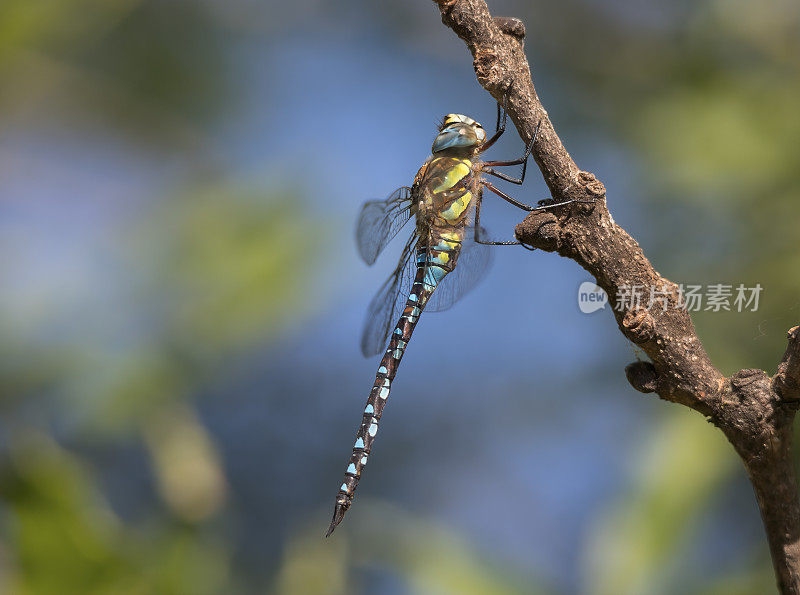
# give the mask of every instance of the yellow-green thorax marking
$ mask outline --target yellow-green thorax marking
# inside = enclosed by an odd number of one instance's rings
[[[430,234],[446,232],[446,228],[452,228],[447,235],[458,241],[463,240],[463,227],[469,223],[470,209],[479,187],[477,180],[479,164],[474,157],[487,137],[481,125],[470,118],[460,114],[448,114],[443,120],[432,147],[432,155],[420,169],[416,177],[415,188],[418,197],[417,224],[420,231],[426,228]],[[455,228],[461,228],[459,234]]]

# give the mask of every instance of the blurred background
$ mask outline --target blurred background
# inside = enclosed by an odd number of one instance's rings
[[[0,593],[318,594],[357,593],[751,594],[772,591],[774,578],[754,497],[733,450],[699,414],[632,391],[622,369],[641,355],[621,337],[608,309],[586,316],[577,308],[577,287],[589,277],[569,260],[500,246],[488,279],[447,313],[425,315],[400,369],[375,450],[348,518],[329,540],[323,537],[378,361],[361,357],[357,341],[367,304],[397,260],[401,239],[370,269],[359,260],[352,237],[359,204],[409,184],[432,143],[435,121],[447,112],[466,113],[492,127],[496,106],[476,82],[464,43],[442,25],[433,2],[193,0],[2,0],[0,18]],[[800,108],[800,5],[795,1],[492,0],[493,14],[520,16],[528,28],[526,47],[541,98],[575,162],[604,181],[614,218],[637,238],[659,271],[678,283],[763,285],[758,312],[700,312],[694,319],[709,353],[726,374],[748,366],[773,372],[785,348],[785,331],[800,321]],[[484,219],[495,237],[509,239],[522,213],[487,196]],[[528,203],[548,196],[536,171],[513,195]],[[517,157],[524,147],[512,128],[492,152],[494,159]]]

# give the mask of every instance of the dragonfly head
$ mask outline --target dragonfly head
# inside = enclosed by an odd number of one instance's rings
[[[453,150],[460,153],[473,153],[486,139],[486,134],[481,124],[466,116],[459,114],[448,114],[443,119],[439,127],[439,131],[433,143],[432,152],[436,153],[447,150]]]

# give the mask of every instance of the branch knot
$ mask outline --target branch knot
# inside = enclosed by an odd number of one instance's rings
[[[494,88],[500,85],[502,78],[498,65],[499,59],[494,52],[486,50],[477,50],[473,62],[473,67],[477,78],[481,85],[487,88]]]
[[[657,391],[657,374],[654,366],[651,362],[643,361],[636,361],[626,366],[625,370],[626,378],[633,388],[642,393],[652,393]]]
[[[627,332],[631,340],[638,344],[652,340],[655,334],[655,321],[647,308],[641,307],[629,309],[625,314],[622,321],[622,325]]]
[[[525,24],[520,19],[513,17],[493,17],[494,22],[503,33],[511,36],[522,42],[526,34]]]

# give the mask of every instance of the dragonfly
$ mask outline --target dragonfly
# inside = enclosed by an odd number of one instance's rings
[[[330,535],[343,519],[353,500],[356,489],[376,438],[380,420],[402,357],[423,310],[440,311],[449,308],[483,278],[492,260],[491,245],[521,245],[518,241],[488,241],[479,220],[484,188],[520,209],[533,212],[566,205],[579,200],[554,201],[546,200],[530,206],[511,197],[484,177],[488,175],[519,185],[524,182],[528,159],[538,137],[539,125],[521,158],[504,161],[483,161],[479,157],[500,138],[506,129],[507,114],[498,102],[495,132],[489,139],[482,125],[468,116],[452,113],[442,118],[433,142],[430,156],[417,172],[412,186],[399,188],[384,200],[370,201],[363,205],[357,223],[356,238],[359,255],[369,265],[373,264],[384,249],[413,216],[416,225],[406,242],[397,265],[370,303],[361,339],[361,351],[367,357],[378,354],[384,349],[341,486],[336,495],[333,517],[326,535]],[[494,168],[522,165],[520,178],[508,175]]]

